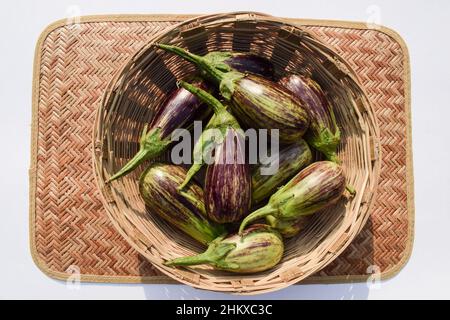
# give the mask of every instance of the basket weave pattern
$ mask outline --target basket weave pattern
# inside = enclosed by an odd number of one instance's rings
[[[62,278],[68,276],[65,272],[70,265],[79,265],[84,280],[103,281],[137,281],[141,275],[144,281],[169,280],[160,277],[146,260],[139,257],[113,228],[102,207],[90,168],[91,132],[93,113],[111,76],[129,57],[136,50],[150,39],[152,35],[174,22],[143,21],[115,22],[83,22],[79,33],[75,35],[71,27],[60,27],[50,33],[43,42],[39,69],[38,108],[35,118],[36,159],[31,171],[32,182],[36,183],[36,189],[32,189],[31,199],[34,204],[32,227],[36,258],[53,275]],[[380,126],[381,148],[384,156],[379,187],[379,198],[365,227],[343,254],[323,270],[312,281],[345,275],[365,275],[367,266],[377,264],[383,272],[395,266],[404,258],[409,236],[408,232],[406,131],[407,119],[405,108],[405,93],[403,53],[399,44],[384,33],[374,30],[366,30],[335,28],[324,26],[305,26],[304,28],[325,42],[349,62],[360,78],[376,111]]]

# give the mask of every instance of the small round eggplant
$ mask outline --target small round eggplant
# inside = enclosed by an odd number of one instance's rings
[[[336,122],[332,107],[327,100],[324,93],[318,83],[311,79],[300,75],[293,74],[282,78],[279,83],[292,92],[294,96],[300,100],[305,102],[309,109],[310,119],[310,125],[306,134],[305,138],[312,147],[324,154],[328,160],[340,163],[336,153],[341,137],[339,128]]]
[[[341,197],[345,189],[346,183],[342,167],[335,163],[330,161],[321,161],[311,164],[300,172],[286,184],[271,196],[267,205],[258,209],[246,217],[241,224],[240,229],[241,233],[247,224],[255,220],[271,215],[277,219],[282,220],[296,220],[303,216],[312,214],[337,202]]]
[[[237,273],[253,273],[267,270],[273,267],[281,260],[284,250],[284,246],[281,235],[267,225],[255,224],[246,229],[241,236],[236,233],[225,238],[221,237],[212,242],[205,252],[195,256],[178,258],[173,260],[168,261],[164,264],[171,266],[187,266],[203,264],[208,264],[219,270],[224,270]]]
[[[274,193],[277,189],[279,187],[294,175],[299,172],[299,170],[308,165],[312,162],[312,154],[310,149],[304,140],[300,139],[300,140],[283,148],[279,153],[277,157],[273,156],[271,157],[272,161],[271,163],[260,164],[253,169],[252,178],[252,203],[255,204],[259,203]],[[268,167],[275,166],[277,164],[279,169],[274,173],[270,175],[265,175],[264,172]]]
[[[202,189],[197,184],[190,184],[188,188],[181,195],[177,189],[186,177],[186,172],[182,167],[173,165],[155,163],[146,169],[140,177],[139,186],[140,193],[146,205],[151,213],[155,213],[169,223],[182,231],[201,243],[207,244],[219,236],[224,233],[225,229],[221,226],[209,221],[206,217],[205,206],[203,200],[204,195]]]
[[[291,92],[279,84],[273,82],[260,76],[251,74],[247,74],[237,71],[226,64],[222,61],[212,61],[203,57],[193,54],[181,48],[168,45],[158,44],[159,48],[173,53],[196,65],[202,72],[205,75],[215,82],[218,87],[221,94],[226,100],[231,102],[233,111],[246,126],[259,129],[279,129],[279,138],[281,142],[291,143],[300,139],[307,129],[309,124],[309,116],[306,105],[300,100],[293,96]]]

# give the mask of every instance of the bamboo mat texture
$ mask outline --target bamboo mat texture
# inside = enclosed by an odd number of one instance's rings
[[[66,279],[79,271],[82,281],[115,282],[175,283],[171,279],[159,273],[122,238],[109,220],[100,200],[92,169],[92,130],[95,114],[107,84],[128,58],[154,35],[170,25],[192,17],[169,15],[84,16],[78,21],[59,21],[49,26],[42,34],[36,46],[33,85],[33,107],[31,165],[30,170],[30,243],[33,259],[42,271],[53,278]],[[394,31],[382,27],[373,29],[362,23],[290,19],[330,46],[348,62],[357,73],[375,110],[380,130],[382,164],[376,202],[367,223],[362,231],[345,251],[327,267],[301,283],[325,283],[359,281],[381,277],[385,279],[393,276],[406,264],[412,249],[414,219],[410,108],[410,73],[408,51],[403,41]]]

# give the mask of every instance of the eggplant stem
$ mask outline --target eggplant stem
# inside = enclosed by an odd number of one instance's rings
[[[338,164],[342,163],[341,162],[337,155],[337,153],[333,151],[334,152],[331,152],[325,155],[327,159]]]
[[[206,251],[200,254],[194,256],[182,257],[167,261],[164,264],[168,266],[186,266],[204,264],[210,264],[214,266],[223,267],[226,265],[220,260],[225,256],[232,250],[236,248],[236,243],[222,243],[223,237],[220,237],[211,242]]]
[[[148,125],[149,124],[145,124],[143,130],[141,134],[140,141],[141,146],[145,141],[147,135]]]
[[[190,62],[194,64],[202,70],[206,72],[208,75],[218,82],[222,80],[223,76],[225,73],[216,68],[212,63],[205,59],[201,56],[191,53],[181,48],[175,46],[162,44],[156,44],[157,47],[168,52],[173,53]]]
[[[194,163],[189,169],[185,178],[181,185],[178,188],[179,191],[183,190],[188,184],[195,174],[201,169],[202,165],[203,164],[200,164]]]
[[[213,263],[205,253],[203,253],[195,256],[182,257],[171,260],[165,262],[164,265],[169,266],[186,266],[202,264],[208,264]]]
[[[106,181],[107,184],[131,172],[136,168],[144,161],[145,161],[148,156],[148,151],[144,149],[140,149],[131,160],[124,165],[121,169]]]
[[[333,126],[334,126],[335,131],[334,135],[340,140],[340,138],[341,134],[340,129],[337,123],[337,122],[333,108],[334,107],[330,104],[328,104],[329,106],[329,112]]]
[[[211,107],[216,115],[226,111],[226,109],[224,105],[217,99],[213,96],[200,88],[197,87],[184,81],[180,80],[179,83],[182,87],[196,96],[203,102],[207,104],[207,105]]]
[[[354,196],[356,193],[356,191],[354,187],[348,184],[346,185],[346,189],[350,194],[350,195]]]
[[[242,235],[245,228],[249,223],[253,221],[267,216],[277,212],[277,209],[274,208],[268,205],[265,206],[251,213],[246,217],[244,219],[241,223],[240,227],[239,228],[239,235]]]
[[[150,158],[155,157],[161,154],[171,142],[169,138],[161,139],[160,129],[156,128],[152,129],[147,134],[147,125],[145,125],[140,137],[139,144],[140,142],[140,147],[139,151],[135,154],[133,158],[126,163],[121,169],[106,181],[107,184],[123,176],[128,174],[138,167],[141,163]]]

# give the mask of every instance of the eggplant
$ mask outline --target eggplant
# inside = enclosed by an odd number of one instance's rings
[[[304,167],[310,164],[313,159],[311,151],[306,142],[302,138],[300,140],[283,148],[279,153],[277,157],[271,157],[272,161],[271,163],[260,164],[254,167],[252,175],[252,203],[254,204],[259,203],[274,193],[277,189],[280,186],[297,173]],[[264,170],[273,165],[276,165],[275,161],[278,161],[278,169],[273,175],[265,175]]]
[[[208,165],[206,173],[205,184],[205,202],[207,215],[211,220],[221,223],[229,223],[238,221],[248,213],[251,203],[251,177],[249,165],[245,160],[245,136],[236,119],[227,111],[227,107],[207,92],[197,87],[180,80],[180,85],[187,90],[195,95],[214,110],[214,119],[213,121],[214,129],[219,130],[220,136],[212,136],[217,139],[214,149],[214,162]],[[199,142],[202,146],[196,148],[204,151],[205,143],[213,143],[207,138],[201,137]],[[189,180],[198,168],[198,164],[194,164],[189,171],[187,177]],[[187,185],[186,179],[182,185],[183,187]]]
[[[232,68],[222,61],[214,61],[191,53],[181,48],[168,45],[158,44],[157,46],[166,51],[176,54],[197,66],[203,74],[215,83],[224,99],[231,102],[233,112],[246,126],[259,129],[279,129],[279,138],[281,142],[290,143],[297,141],[304,134],[308,127],[309,123],[309,116],[306,105],[300,100],[294,97],[292,93],[281,85],[257,75],[242,73]]]
[[[296,220],[280,220],[270,215],[266,217],[266,223],[276,230],[285,238],[290,238],[295,236],[303,230],[306,226],[311,216],[303,216]]]
[[[258,224],[254,224],[244,231],[242,235],[235,234],[225,237],[220,237],[211,243],[205,252],[195,256],[177,258],[166,262],[165,265],[172,266],[187,266],[203,264],[212,265],[215,269],[224,270],[237,273],[253,273],[267,270],[273,267],[281,260],[284,250],[284,246],[281,235],[275,230],[266,225]]]
[[[186,177],[186,170],[180,166],[156,163],[149,166],[142,174],[139,181],[139,187],[140,193],[144,201],[150,212],[159,216],[170,224],[182,231],[201,243],[206,245],[225,232],[224,227],[209,221],[206,216],[203,191],[200,186],[191,183],[187,189],[181,195],[177,189]]]
[[[315,149],[324,154],[327,160],[333,161],[339,163],[339,160],[336,152],[341,139],[341,134],[335,118],[334,112],[323,91],[319,84],[310,78],[294,74],[283,77],[278,82],[292,92],[294,96],[308,104],[310,117],[310,124],[305,136],[308,143]]]
[[[264,77],[269,79],[273,79],[274,75],[274,69],[273,65],[269,60],[255,54],[249,53],[227,52],[216,51],[206,54],[204,57],[205,59],[215,63],[223,62],[231,68],[243,73],[250,73]]]
[[[303,216],[312,214],[335,203],[341,198],[346,186],[345,178],[342,167],[334,162],[328,161],[320,161],[312,164],[301,171],[275,193],[270,198],[268,204],[258,209],[247,216],[242,222],[240,226],[239,232],[242,232],[247,224],[253,221],[270,215],[279,220],[297,220]]]
[[[201,101],[195,96],[183,88],[178,88],[168,97],[154,119],[150,124],[150,130],[147,125],[145,126],[140,139],[140,149],[131,160],[127,163],[106,182],[112,181],[130,173],[146,160],[154,158],[162,154],[171,142],[171,135],[174,130],[183,126],[188,123],[192,122],[202,107]],[[206,89],[206,85],[199,80],[196,84]]]
[[[248,214],[251,204],[251,177],[249,165],[245,162],[244,137],[241,133],[232,129],[228,129],[225,134],[224,141],[215,148],[215,156],[214,163],[208,165],[206,172],[205,185],[205,198],[206,210],[209,218],[214,221],[221,223],[230,223],[239,221]]]

